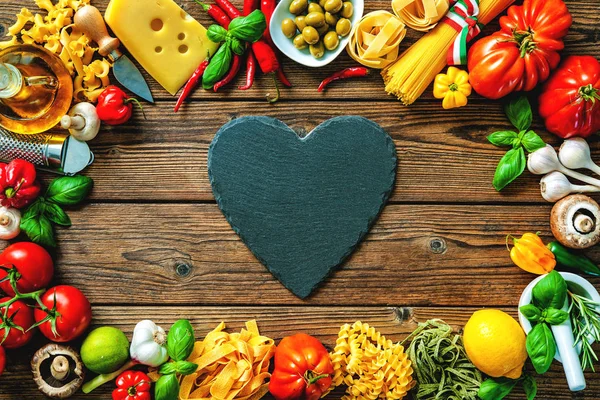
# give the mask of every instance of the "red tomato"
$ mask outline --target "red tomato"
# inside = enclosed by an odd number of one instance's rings
[[[54,271],[54,267],[52,259],[49,253],[42,247],[34,243],[28,242],[20,242],[8,246],[0,255],[0,266],[7,268],[16,268],[20,276],[17,282],[17,289],[22,293],[30,293],[44,288],[48,286],[53,276]],[[7,295],[14,296],[14,292],[9,282],[5,281],[0,283],[0,287]],[[7,276],[7,272],[0,269],[0,280]]]
[[[22,328],[24,332],[14,327],[9,328],[9,333],[2,345],[3,346],[8,349],[12,349],[21,347],[28,343],[32,338],[34,334],[34,330],[27,331],[34,323],[34,310],[21,300],[17,300],[8,307],[8,317],[13,319],[9,322],[9,326],[13,324]],[[4,338],[5,332],[5,327],[0,330],[0,341]],[[6,297],[1,299],[0,298],[0,303],[6,302],[12,298]],[[4,315],[6,306],[0,309],[1,315]],[[4,323],[1,318],[0,317],[0,322]]]
[[[546,80],[560,61],[558,51],[564,49],[563,39],[572,23],[572,19],[563,0],[525,0],[522,6],[513,6],[509,8],[507,15],[500,18],[501,30],[476,42],[469,51],[468,56],[469,81],[476,92],[485,97],[495,99],[503,97],[514,91],[531,91],[537,84]]]
[[[56,336],[53,330],[52,321],[47,321],[39,325],[40,330],[44,336],[53,341],[58,342],[68,342],[80,336],[87,328],[91,321],[92,312],[90,303],[83,293],[78,289],[71,286],[64,285],[60,285],[46,291],[41,298],[42,303],[51,311],[47,312],[37,308],[35,308],[34,315],[36,322],[40,322],[50,314],[55,321]]]
[[[6,357],[4,348],[0,346],[0,374],[1,376],[3,372],[5,367],[6,361]]]
[[[571,56],[566,58],[544,87],[539,99],[539,109],[541,117],[545,120],[547,130],[563,138],[569,138],[574,136],[587,137],[600,130],[600,64],[593,56]]]

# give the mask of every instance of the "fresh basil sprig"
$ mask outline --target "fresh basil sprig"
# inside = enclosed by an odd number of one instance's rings
[[[539,323],[533,327],[527,336],[526,343],[527,352],[537,373],[539,374],[543,374],[548,371],[550,367],[556,352],[556,342],[549,326],[547,323]]]
[[[170,358],[176,361],[185,361],[189,356],[193,350],[195,338],[194,337],[194,331],[191,323],[187,320],[179,320],[173,324],[169,331],[167,338],[167,348]]]
[[[533,116],[531,107],[526,96],[521,96],[507,103],[504,109],[506,115],[513,125],[517,128],[518,132],[508,130],[495,132],[488,136],[487,139],[496,146],[512,146],[502,158],[499,162],[493,178],[493,185],[496,190],[500,191],[522,174],[525,169],[527,163],[525,151],[532,152],[537,150],[545,146],[544,141],[534,132],[529,129],[531,125]]]
[[[210,61],[202,77],[202,83],[204,90],[211,90],[217,82],[228,72],[233,58],[233,53],[231,47],[226,44],[222,44],[219,48]]]
[[[267,27],[264,13],[259,10],[256,10],[244,17],[237,17],[232,20],[229,26],[229,34],[242,41],[253,43],[260,39]]]
[[[533,400],[537,393],[537,384],[534,378],[528,374],[518,379],[498,378],[489,378],[482,382],[477,396],[482,400],[501,400],[509,394],[511,393],[518,383],[520,383],[527,397],[527,400]]]
[[[176,374],[167,374],[161,376],[158,380],[155,385],[155,400],[171,400],[180,398],[179,397],[180,386]]]

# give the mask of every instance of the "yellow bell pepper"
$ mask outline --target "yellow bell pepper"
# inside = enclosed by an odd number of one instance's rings
[[[546,247],[541,239],[537,234],[531,233],[526,233],[519,239],[513,238],[514,247],[510,250],[510,257],[515,264],[522,269],[528,272],[540,275],[548,273],[554,269],[556,265],[555,255]]]
[[[450,109],[465,106],[467,103],[467,98],[471,93],[472,88],[469,82],[469,76],[467,72],[451,66],[448,69],[446,74],[439,74],[435,77],[433,92],[434,97],[438,99],[443,99],[442,103],[443,109]]]

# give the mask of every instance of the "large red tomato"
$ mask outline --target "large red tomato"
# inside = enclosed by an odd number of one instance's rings
[[[8,246],[0,255],[0,266],[11,269],[15,267],[20,276],[17,281],[17,289],[22,293],[30,293],[44,288],[48,286],[53,276],[54,271],[54,267],[52,259],[49,253],[42,247],[34,243],[28,242],[20,242]],[[0,283],[0,287],[7,295],[14,296],[14,292],[9,282],[5,281]],[[8,276],[6,271],[0,269],[0,280]]]
[[[40,330],[44,336],[53,341],[58,342],[68,342],[78,337],[86,330],[90,323],[92,315],[91,306],[88,300],[82,292],[75,287],[64,285],[60,285],[46,291],[41,299],[42,303],[50,310],[47,312],[37,308],[34,311],[35,322],[39,322],[48,317],[48,320],[39,325]]]
[[[28,331],[28,330],[34,323],[34,310],[21,300],[17,300],[8,307],[8,312],[7,314],[10,320],[7,323],[9,327],[7,337],[1,345],[8,349],[12,349],[21,347],[28,343],[32,338],[34,334],[34,330]],[[0,331],[0,342],[7,332],[3,327]],[[3,303],[11,299],[9,296],[4,298],[0,299],[0,303]],[[6,306],[0,309],[0,314],[4,315]],[[23,329],[23,332],[14,326],[15,325]],[[5,323],[0,317],[0,322]]]
[[[564,47],[562,39],[573,21],[563,0],[525,0],[522,6],[511,6],[507,15],[500,18],[501,30],[479,40],[469,49],[468,58],[469,80],[474,90],[482,96],[493,99],[501,98],[514,91],[530,91],[539,83],[545,81],[560,61],[559,51]]]

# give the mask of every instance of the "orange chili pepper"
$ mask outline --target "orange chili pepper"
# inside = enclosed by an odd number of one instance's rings
[[[531,233],[524,233],[520,239],[513,238],[514,247],[510,250],[510,257],[515,264],[522,269],[528,272],[540,275],[551,272],[556,267],[556,260],[554,255],[544,244],[542,240],[537,234]]]

